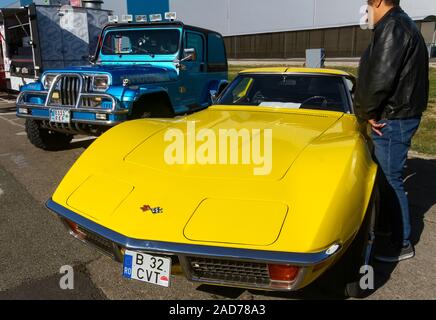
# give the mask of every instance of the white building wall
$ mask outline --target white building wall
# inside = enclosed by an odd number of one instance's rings
[[[124,14],[127,14],[127,1],[125,0],[104,0],[104,4],[103,4],[102,8],[106,10],[111,10],[113,11],[115,15],[119,15],[120,16]]]
[[[179,19],[187,23],[219,31],[225,36],[299,30],[358,25],[361,17],[359,9],[366,4],[366,0],[246,0],[170,0],[170,11],[176,11]],[[401,5],[414,19],[419,20],[430,15],[436,15],[436,0],[401,0]]]

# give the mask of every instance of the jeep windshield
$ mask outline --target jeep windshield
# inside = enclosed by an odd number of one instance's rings
[[[129,29],[108,31],[105,36],[102,46],[101,53],[105,55],[149,55],[153,56],[158,55],[168,55],[177,53],[179,51],[180,39],[180,30],[176,29],[149,29]]]
[[[268,107],[294,109],[310,109],[332,111],[347,112],[351,112],[350,100],[346,84],[343,78],[339,76],[323,75],[295,74],[242,74],[235,79],[223,93],[217,104],[224,105],[242,105]]]

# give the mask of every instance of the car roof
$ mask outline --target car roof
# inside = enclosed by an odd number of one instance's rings
[[[116,27],[122,28],[129,27],[149,27],[153,26],[168,27],[179,27],[207,34],[212,33],[216,34],[221,35],[220,33],[215,31],[194,26],[190,25],[187,25],[180,21],[161,21],[159,22],[144,22],[136,23],[138,22],[124,23],[110,23],[105,25],[104,29]]]
[[[307,68],[285,67],[269,67],[265,68],[259,68],[247,69],[240,72],[240,74],[246,74],[251,73],[249,74],[276,73],[278,74],[287,73],[314,74],[329,75],[336,75],[350,77],[354,77],[354,75],[344,71],[336,69],[314,68]]]

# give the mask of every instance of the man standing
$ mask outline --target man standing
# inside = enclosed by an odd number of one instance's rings
[[[399,222],[402,226],[402,234],[381,252],[376,252],[375,258],[380,261],[387,262],[395,262],[415,257],[415,253],[411,240],[411,227],[408,198],[404,188],[403,173],[412,139],[420,124],[422,115],[427,107],[429,91],[429,61],[427,48],[424,40],[416,25],[411,19],[400,7],[400,0],[368,0],[370,25],[374,24],[372,42],[361,58],[355,101],[356,114],[360,119],[368,122],[372,129],[372,136],[375,148],[375,156],[388,184],[392,189],[395,196],[400,209],[397,215],[393,216],[391,223]]]

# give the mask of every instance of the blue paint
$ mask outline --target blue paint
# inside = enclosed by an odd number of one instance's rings
[[[133,257],[129,255],[125,255],[124,257],[124,261],[123,276],[129,279],[131,279],[132,275],[133,261]]]
[[[0,8],[6,8],[12,5],[19,4],[21,4],[19,0],[0,0]],[[24,0],[27,1],[29,0]]]
[[[137,15],[141,15],[160,14],[164,15],[164,13],[169,11],[169,0],[127,0],[127,6],[129,14]]]
[[[227,80],[227,63],[223,46],[222,39],[214,39],[221,42],[221,51],[219,43],[207,41],[206,37],[210,35],[185,29],[175,22],[173,27],[145,26],[111,27],[103,31],[106,37],[109,32],[119,33],[125,29],[138,29],[142,35],[143,29],[173,30],[177,28],[180,32],[174,41],[178,47],[163,54],[144,54],[140,53],[132,54],[107,54],[114,51],[102,51],[98,56],[98,63],[91,66],[77,66],[69,67],[58,70],[46,70],[44,74],[77,74],[105,75],[109,78],[108,89],[100,96],[101,100],[100,107],[95,107],[90,112],[86,106],[80,105],[79,109],[69,106],[61,106],[71,111],[71,120],[76,123],[90,124],[92,122],[95,127],[89,127],[89,134],[93,133],[93,128],[109,126],[128,120],[128,115],[138,116],[134,110],[134,103],[143,97],[155,97],[156,93],[163,94],[169,101],[169,106],[176,115],[199,110],[205,108],[211,104],[211,94],[215,93]],[[49,120],[49,114],[44,106],[47,95],[47,90],[40,81],[23,86],[21,91],[26,92],[23,96],[23,103],[18,106],[31,110],[31,115],[23,115],[18,112],[17,116],[33,117],[37,120]],[[197,49],[198,55],[196,61],[185,61],[179,68],[175,62],[186,47],[180,47],[183,37],[193,41],[187,41],[187,47]],[[108,121],[97,119],[98,110],[105,110],[108,115]],[[107,112],[112,106],[112,100],[107,98],[107,94],[116,101],[115,111]],[[71,92],[72,88],[63,88],[59,94],[64,95],[65,89]],[[69,128],[73,135],[80,132],[73,128]],[[93,88],[85,89],[98,94]],[[207,65],[209,56],[211,65]],[[207,52],[213,50],[213,55]],[[221,64],[223,68],[216,68]]]
[[[24,6],[29,5],[33,3],[33,0],[21,0],[21,6]]]

